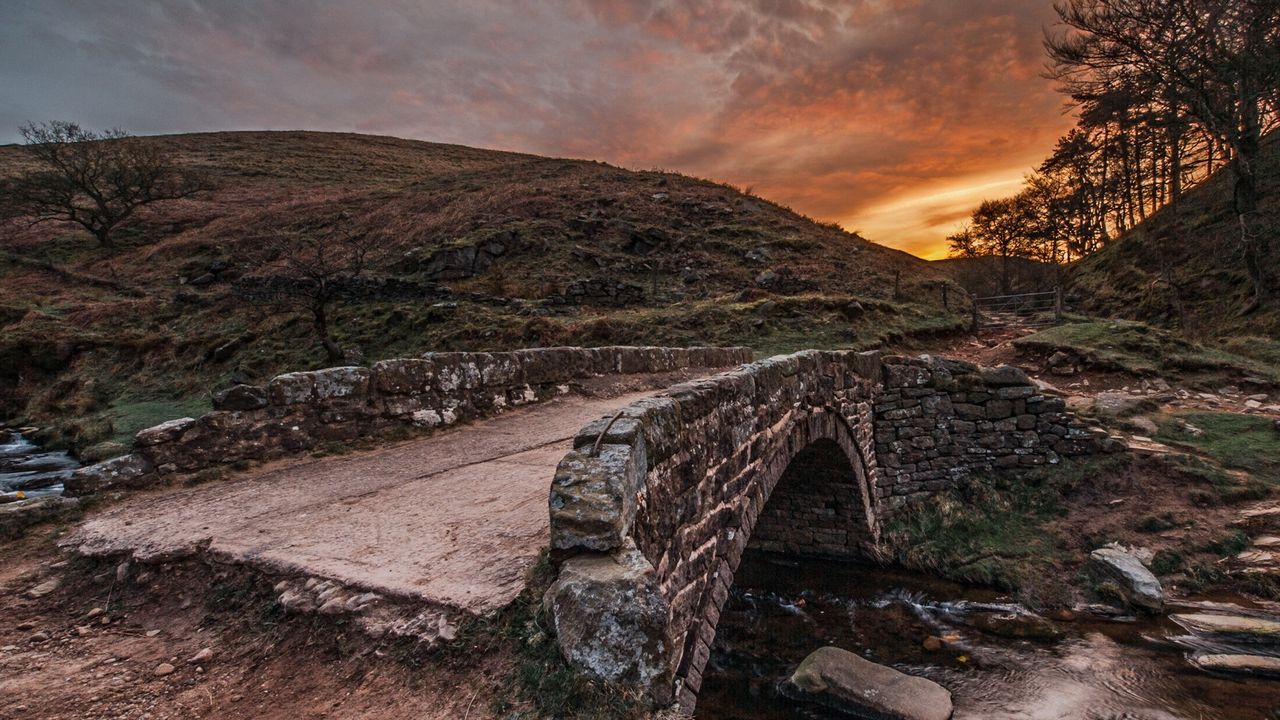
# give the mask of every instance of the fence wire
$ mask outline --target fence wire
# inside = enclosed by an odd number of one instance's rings
[[[973,299],[973,323],[975,332],[985,329],[997,329],[1015,326],[1022,327],[1041,327],[1055,324],[1061,321],[1063,312],[1061,294],[1059,290],[1044,292],[993,296]]]

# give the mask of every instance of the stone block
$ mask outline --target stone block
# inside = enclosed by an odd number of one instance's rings
[[[992,420],[997,420],[1010,417],[1013,413],[1013,405],[1010,401],[1004,400],[991,400],[986,405],[986,418]]]
[[[1022,369],[1009,365],[990,368],[979,368],[978,372],[981,380],[984,384],[993,387],[1020,386],[1035,386],[1029,377]]]
[[[156,479],[152,463],[140,454],[130,454],[78,469],[64,482],[64,491],[67,496],[75,497],[89,495],[112,489],[141,487]]]
[[[331,368],[314,371],[315,397],[319,400],[344,399],[362,399],[368,396],[371,374],[371,369],[364,367],[349,366]]]
[[[636,492],[643,486],[648,467],[644,438],[638,436],[634,445],[602,445],[597,456],[588,449],[572,451],[562,459],[553,478],[549,504],[551,516],[551,546],[557,550],[581,550],[610,551],[622,546],[630,534],[636,511]]]
[[[256,409],[266,407],[268,400],[266,388],[255,385],[236,385],[214,394],[212,405],[215,410],[234,410],[239,411]]]
[[[269,402],[274,406],[284,406],[311,402],[315,400],[315,378],[313,374],[308,372],[285,373],[274,378],[268,383],[267,390]]]
[[[148,447],[171,442],[177,439],[197,422],[195,418],[185,417],[168,421],[140,431],[135,436],[134,443],[135,447]]]
[[[659,706],[671,703],[673,689],[671,661],[672,654],[667,639],[668,608],[662,597],[653,568],[640,552],[631,545],[611,555],[593,553],[568,559],[561,567],[558,578],[544,595],[543,604],[562,655],[571,666],[589,677],[638,688]]]
[[[372,366],[373,386],[377,392],[390,395],[413,395],[430,392],[433,387],[436,365],[432,360],[421,358],[406,358],[380,361]]]

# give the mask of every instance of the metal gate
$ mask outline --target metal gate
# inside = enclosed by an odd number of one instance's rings
[[[976,333],[981,331],[1014,327],[1041,327],[1061,323],[1063,316],[1063,298],[1061,289],[1056,287],[1054,291],[973,298],[972,330]]]

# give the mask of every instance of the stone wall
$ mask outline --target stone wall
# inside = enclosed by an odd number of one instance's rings
[[[929,358],[883,357],[877,353],[809,351],[773,358],[672,388],[663,396],[647,399],[583,428],[556,472],[550,499],[552,545],[562,572],[543,600],[567,660],[585,674],[644,687],[657,705],[675,701],[692,711],[719,617],[743,551],[759,531],[758,545],[813,555],[852,557],[877,541],[879,520],[907,498],[946,490],[977,470],[1058,462],[1062,456],[1116,450],[1111,442],[1068,417],[1060,400],[1042,396],[1024,372],[1012,367],[986,369],[965,363]]]
[[[866,484],[863,467],[851,464],[838,444],[828,440],[819,440],[801,451],[791,460],[761,513],[748,542],[750,549],[807,557],[850,559],[860,557],[872,538],[867,534],[868,524],[858,520],[859,514],[867,512],[860,491]]]
[[[925,356],[918,358],[885,357],[883,385],[875,401],[875,446],[879,467],[878,496],[892,507],[911,496],[937,492],[951,487],[975,471],[1055,464],[1064,456],[1086,455],[1123,450],[1123,445],[1067,414],[1064,399],[1043,395],[1027,375],[1017,367],[980,368],[974,364]]]
[[[751,361],[749,348],[604,347],[600,348],[545,348],[493,353],[430,353],[419,358],[385,360],[368,367],[342,367],[280,375],[263,385],[239,385],[215,396],[214,411],[199,418],[180,418],[137,433],[132,454],[78,470],[66,484],[67,495],[86,495],[113,487],[144,487],[170,476],[247,460],[265,460],[307,450],[328,442],[344,442],[395,427],[435,427],[488,415],[567,392],[570,382],[601,375],[653,373],[695,367],[725,367]]]

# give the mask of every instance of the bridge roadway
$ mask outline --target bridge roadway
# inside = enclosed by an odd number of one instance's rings
[[[631,390],[604,397],[569,395],[422,438],[349,455],[280,462],[225,480],[194,487],[177,487],[142,495],[91,516],[68,542],[86,555],[130,554],[143,561],[185,557],[202,551],[218,561],[247,564],[271,572],[299,573],[385,594],[479,614],[502,608],[523,590],[525,573],[548,543],[548,492],[555,468],[584,424],[655,392]]]

